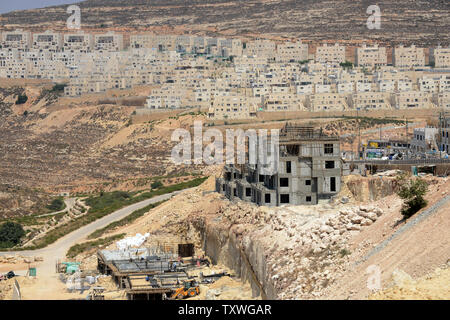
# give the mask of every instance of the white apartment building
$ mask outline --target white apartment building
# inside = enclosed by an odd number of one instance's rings
[[[37,33],[33,34],[33,39],[32,48],[36,50],[47,50],[52,52],[56,52],[60,50],[62,47],[62,35],[59,33],[55,32],[51,30],[48,30],[43,33]]]
[[[359,92],[368,92],[373,91],[372,88],[372,84],[371,82],[367,82],[360,81],[356,82],[356,91]]]
[[[416,48],[414,44],[409,47],[405,47],[402,45],[393,49],[393,63],[395,67],[411,69],[417,67],[421,67],[425,66],[425,53],[423,48]]]
[[[410,147],[413,151],[418,152],[426,152],[432,150],[436,150],[437,145],[436,144],[436,136],[438,133],[438,128],[426,127],[424,128],[414,128],[414,133],[410,143]]]
[[[287,41],[277,45],[276,50],[277,53],[275,59],[278,62],[290,62],[303,61],[308,60],[309,55],[308,50],[308,44],[299,41],[293,42]]]
[[[430,93],[418,91],[405,91],[403,92],[398,92],[394,94],[392,100],[392,104],[398,109],[426,108],[430,108],[434,106],[432,102],[432,96]]]
[[[335,93],[322,93],[320,94],[315,94],[308,97],[305,102],[306,106],[309,110],[313,112],[332,111],[343,111],[348,109],[348,100],[347,95]]]
[[[353,93],[355,87],[354,82],[339,82],[337,85],[337,89],[338,93]]]
[[[377,91],[382,92],[395,92],[396,90],[396,81],[392,80],[381,80],[377,82]]]
[[[438,80],[438,88],[439,92],[446,92],[450,91],[450,75],[441,75],[439,79]]]
[[[208,117],[212,119],[220,120],[235,119],[248,119],[256,116],[256,112],[261,106],[261,98],[251,97],[235,94],[227,94],[225,95],[217,95],[215,96],[208,113]]]
[[[245,46],[243,53],[244,55],[251,56],[264,57],[267,59],[274,59],[276,55],[276,43],[270,40],[262,39],[256,39],[258,40],[251,41],[246,43]]]
[[[122,34],[118,34],[114,32],[107,32],[109,33],[101,34],[96,34],[94,37],[94,50],[101,51],[109,51],[113,52],[122,51],[124,48],[123,40],[123,36]]]
[[[270,94],[264,98],[264,107],[265,111],[273,112],[276,111],[300,111],[306,110],[304,103],[304,96],[301,96],[294,93],[292,94],[279,93],[277,94]]]
[[[170,85],[166,85],[158,89],[153,90],[151,94],[147,100],[147,108],[152,109],[177,109],[191,107],[193,106],[193,91],[185,88],[177,84]]]
[[[437,128],[426,127],[424,128],[414,128],[414,134],[412,140],[411,138],[410,147],[414,152],[426,152],[432,150],[436,150],[438,147],[436,143],[436,135],[439,133]]]
[[[400,79],[396,81],[397,89],[397,91],[401,92],[404,91],[412,91],[413,89],[413,84],[412,80],[406,79]]]
[[[89,34],[85,33],[81,31],[77,33],[70,33],[64,34],[63,50],[66,52],[74,52],[76,51],[85,53],[90,52],[93,47],[93,38],[91,34]]]
[[[431,93],[438,92],[439,86],[439,78],[434,77],[430,77],[424,76],[418,80],[418,84],[419,90],[423,92],[427,92]]]
[[[440,130],[439,135],[439,139],[438,143],[440,144],[440,150],[446,152],[449,156],[450,154],[450,138],[449,134],[450,130],[450,119],[446,118],[445,120],[444,118],[444,124]]]
[[[316,62],[325,63],[333,63],[337,64],[345,62],[345,46],[342,46],[337,43],[336,43],[332,46],[327,45],[326,43],[321,46],[318,46],[316,50],[315,59]]]
[[[390,99],[391,95],[390,93],[382,92],[359,92],[352,95],[351,104],[350,102],[352,108],[358,110],[368,110],[387,109],[391,109]]]
[[[22,29],[18,29],[14,31],[4,32],[2,34],[2,38],[1,47],[4,49],[12,49],[27,50],[31,48],[31,44],[32,40],[30,32],[23,31]]]
[[[319,84],[315,84],[315,94],[328,93],[329,93],[333,92],[332,85],[330,84],[323,84],[317,83]]]
[[[309,95],[313,94],[314,90],[314,85],[311,83],[303,83],[305,84],[300,84],[296,86],[296,88],[297,94],[304,95]]]
[[[369,47],[364,44],[363,43],[363,47],[356,48],[356,64],[359,66],[369,67],[372,68],[383,65],[387,65],[387,57],[386,48],[382,47],[378,47],[378,45],[374,45],[373,47]]]
[[[433,94],[433,103],[439,107],[440,108],[442,108],[447,111],[450,111],[450,91],[446,91],[448,92],[442,92]]]
[[[438,48],[434,48],[430,49],[430,61],[434,63],[434,67],[437,68],[450,68],[450,47],[444,48],[440,46],[436,47]]]

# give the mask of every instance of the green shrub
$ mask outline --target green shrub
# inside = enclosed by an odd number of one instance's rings
[[[15,103],[17,105],[23,104],[27,102],[28,98],[26,94],[21,95],[23,94],[19,95]]]
[[[159,189],[143,193],[133,197],[129,192],[117,191],[110,193],[102,192],[102,195],[97,197],[91,197],[85,200],[86,204],[91,207],[86,215],[81,216],[71,221],[59,226],[48,232],[45,236],[34,241],[34,245],[18,249],[21,250],[34,250],[43,248],[53,243],[62,237],[115,211],[132,204],[161,195],[197,186],[204,182],[209,177],[202,177],[170,186],[166,186]]]
[[[419,178],[413,179],[406,179],[406,175],[402,175],[398,178],[397,183],[400,187],[397,193],[404,201],[401,212],[405,219],[407,219],[423,208],[427,205],[427,201],[422,197],[427,193],[428,189],[427,183],[423,180]]]
[[[0,247],[5,248],[9,248],[14,246],[20,243],[21,238],[25,235],[25,231],[21,225],[13,222],[7,222],[0,226]]]
[[[340,65],[341,67],[346,68],[353,68],[353,63],[349,62],[350,61],[346,61],[342,63],[340,63]]]
[[[105,227],[97,230],[92,233],[88,236],[88,239],[93,239],[101,237],[104,234],[118,227],[126,225],[131,223],[137,219],[142,216],[150,210],[156,207],[165,202],[166,201],[159,201],[161,202],[154,203],[140,209],[136,210],[129,215],[122,219],[111,223]]]
[[[64,209],[65,208],[65,204],[63,200],[64,199],[59,198],[52,200],[51,204],[47,205],[46,207],[53,212],[56,211],[60,211]]]
[[[156,181],[151,184],[151,188],[153,189],[157,189],[163,187],[163,185],[161,181],[158,180]]]
[[[66,84],[55,84],[51,90],[51,92],[58,93],[63,93],[65,88],[68,85]]]

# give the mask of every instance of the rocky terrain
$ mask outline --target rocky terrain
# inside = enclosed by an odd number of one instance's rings
[[[292,206],[275,208],[259,207],[239,201],[230,202],[218,194],[209,192],[213,187],[213,179],[208,180],[205,184],[193,190],[186,191],[151,211],[131,225],[114,230],[112,234],[126,233],[131,234],[150,232],[148,243],[186,241],[194,241],[198,255],[205,253],[215,263],[223,265],[235,271],[242,281],[251,285],[253,296],[274,299],[366,299],[375,293],[367,287],[367,267],[375,265],[381,269],[381,289],[387,289],[392,285],[389,280],[397,272],[407,272],[414,277],[421,277],[433,272],[436,268],[446,264],[450,255],[448,244],[448,218],[446,212],[450,179],[427,177],[430,189],[426,197],[430,204],[416,216],[424,215],[415,222],[406,222],[401,218],[400,210],[402,202],[394,192],[396,188],[395,177],[350,177],[340,196],[330,203],[313,206]],[[78,259],[89,259],[94,252],[87,252]],[[370,183],[374,180],[384,180],[383,184]],[[361,188],[352,188],[350,184],[358,184],[357,179]],[[383,188],[384,192],[372,189]]]
[[[186,173],[187,168],[171,166],[170,157],[172,143],[170,140],[172,128],[183,126],[183,122],[192,123],[192,117],[133,123],[132,114],[136,107],[98,103],[105,98],[101,96],[73,99],[47,96],[42,94],[50,86],[45,83],[24,83],[20,85],[3,80],[4,84],[0,87],[0,114],[3,120],[0,124],[0,139],[5,142],[0,145],[0,184],[26,188],[39,188],[46,191],[57,192],[65,191],[78,192],[86,192],[102,190],[108,191],[112,189],[129,190],[136,188],[145,188],[150,182],[145,179],[154,176],[174,176]],[[19,94],[27,94],[28,102],[16,106],[15,102]],[[121,92],[122,96],[133,95],[129,92]]]
[[[439,43],[448,45],[450,21],[450,3],[445,0],[420,1],[412,0],[389,1],[383,0],[376,2],[381,11],[381,30],[367,29],[366,22],[369,16],[366,11],[369,6],[375,4],[369,1],[293,0],[252,0],[246,1],[212,0],[201,1],[159,0],[152,1],[142,0],[88,0],[79,3],[82,13],[82,28],[101,31],[112,29],[120,31],[152,31],[170,33],[188,33],[218,36],[271,37],[278,39],[289,37],[301,38],[311,40],[333,40],[357,43],[363,40],[373,40],[393,45],[413,43],[424,46],[433,46]],[[49,28],[64,30],[68,15],[66,11],[67,6],[58,6],[48,8],[8,13],[0,16],[0,24],[4,29],[29,28],[35,31]]]

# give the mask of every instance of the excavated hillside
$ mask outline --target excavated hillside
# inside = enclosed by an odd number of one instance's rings
[[[381,289],[386,290],[392,287],[390,279],[400,272],[406,272],[415,278],[422,277],[447,264],[450,257],[448,208],[450,185],[449,178],[425,177],[429,184],[429,191],[426,197],[430,204],[405,223],[400,213],[402,202],[395,193],[395,177],[353,177],[348,178],[348,183],[360,183],[360,190],[354,192],[347,186],[340,196],[350,201],[343,201],[339,198],[330,203],[313,206],[288,206],[276,208],[260,207],[240,201],[230,201],[211,191],[214,187],[214,181],[212,177],[200,187],[186,191],[147,213],[130,225],[113,230],[109,235],[123,233],[129,235],[150,232],[148,243],[158,243],[188,241],[195,243],[197,255],[206,254],[213,262],[227,267],[234,271],[241,281],[251,286],[254,297],[274,299],[366,299],[374,293],[367,285],[369,267],[380,270]],[[95,260],[95,255],[93,250],[82,255],[78,259]],[[436,299],[446,296],[443,286],[434,289],[441,293],[432,295]],[[371,180],[385,180],[385,185],[372,184]],[[384,192],[371,190],[372,186],[386,188]],[[395,297],[388,292],[383,297]],[[368,195],[372,198],[369,202],[365,199]]]
[[[254,37],[259,35],[272,36],[279,39],[285,37],[299,37],[312,40],[341,40],[357,42],[364,40],[373,40],[390,44],[411,43],[426,46],[433,46],[439,44],[449,44],[449,33],[444,30],[450,30],[450,3],[445,0],[418,1],[414,0],[401,0],[397,1],[381,0],[376,2],[343,0],[339,1],[323,0],[250,0],[246,1],[214,0],[196,0],[190,1],[170,0],[88,0],[80,3],[83,29],[96,29],[101,32],[106,29],[125,30],[145,30],[165,32]],[[35,31],[49,28],[61,30],[65,29],[68,16],[66,12],[67,6],[58,6],[49,8],[8,13],[0,16],[0,23],[6,30],[18,27],[27,27]],[[366,23],[369,16],[367,12],[368,7],[376,3],[381,9],[381,29],[368,29]]]

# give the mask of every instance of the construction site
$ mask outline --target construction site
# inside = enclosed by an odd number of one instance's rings
[[[153,300],[170,299],[171,297],[179,299],[196,296],[198,293],[195,289],[198,283],[208,283],[202,278],[199,279],[191,272],[204,266],[209,266],[210,262],[206,259],[194,258],[194,248],[193,244],[179,244],[177,245],[163,245],[151,248],[141,248],[125,250],[102,250],[97,252],[98,260],[98,270],[101,274],[110,275],[118,287],[125,290],[129,300],[136,300],[140,299]],[[177,292],[178,289],[186,283],[194,283],[191,290]]]

